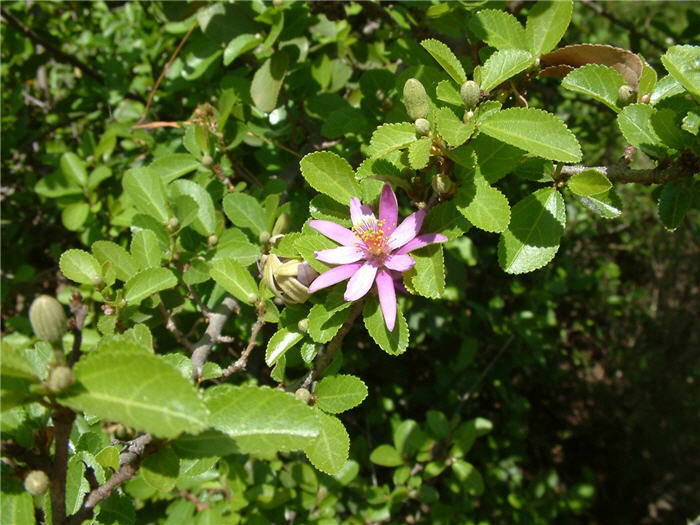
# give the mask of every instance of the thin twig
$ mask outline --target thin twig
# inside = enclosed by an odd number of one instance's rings
[[[183,346],[191,352],[193,351],[192,343],[190,342],[178,328],[174,320],[168,311],[161,298],[159,302],[159,308],[162,314],[166,321],[165,325],[167,330],[171,332],[177,341]]]
[[[180,42],[168,61],[165,65],[153,88],[150,93],[143,113],[137,124],[143,122],[147,116],[154,96],[158,89],[160,84],[167,72],[169,68],[178,55],[180,51],[197,25],[195,21]]]
[[[237,371],[241,370],[246,368],[249,356],[257,344],[257,336],[265,323],[262,319],[258,319],[253,325],[249,342],[247,346],[239,358],[231,365],[222,371],[222,379],[228,377]]]
[[[70,309],[74,316],[74,318],[70,323],[70,327],[74,337],[72,349],[68,357],[67,363],[69,367],[71,366],[79,360],[81,355],[82,333],[88,312],[87,308],[82,302],[82,296],[78,291],[74,291],[70,303]]]
[[[239,310],[238,304],[234,298],[226,296],[217,308],[208,315],[209,324],[204,334],[194,346],[192,354],[193,374],[193,378],[197,384],[201,379],[201,374],[202,368],[207,361],[210,352],[221,336],[224,325],[232,313]]]

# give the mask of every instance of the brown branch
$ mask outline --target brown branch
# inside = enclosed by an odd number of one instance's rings
[[[56,410],[52,417],[54,424],[54,436],[55,446],[54,459],[50,476],[50,494],[52,518],[52,524],[61,525],[65,523],[66,515],[66,482],[68,459],[68,450],[69,438],[76,415],[72,410],[61,407]]]
[[[204,334],[194,346],[191,359],[193,366],[193,379],[198,383],[201,379],[201,374],[202,368],[207,361],[210,351],[220,338],[224,326],[231,314],[239,309],[238,304],[234,298],[227,296],[217,308],[208,315],[209,325]]]
[[[611,182],[626,183],[634,183],[647,185],[652,184],[666,184],[672,181],[686,178],[700,172],[700,158],[689,152],[685,152],[678,160],[668,165],[647,169],[633,169],[629,167],[628,161],[624,158],[619,162],[610,166],[601,166],[589,167],[577,165],[564,166],[561,172],[566,178],[573,175],[589,169],[594,169],[606,175]]]
[[[606,18],[615,24],[623,28],[636,37],[647,42],[662,52],[666,52],[666,47],[652,39],[647,35],[637,30],[635,26],[619,19],[592,0],[581,0],[581,3],[594,12]]]
[[[83,71],[90,76],[97,80],[101,84],[105,83],[104,79],[101,74],[91,68],[86,64],[76,57],[65,52],[51,42],[46,39],[35,32],[30,28],[21,22],[5,8],[3,6],[0,10],[2,17],[2,21],[15,29],[23,35],[38,44],[44,47],[59,59],[69,63]]]
[[[193,351],[192,344],[178,328],[174,320],[170,314],[161,299],[159,302],[159,308],[162,314],[166,321],[166,329],[171,332],[177,341],[183,346],[191,352]]]
[[[150,434],[145,434],[130,442],[120,455],[120,467],[104,484],[92,490],[84,498],[82,507],[64,522],[68,525],[78,525],[93,517],[94,508],[102,501],[109,498],[118,485],[134,477],[140,465],[140,463],[145,456],[157,450],[157,447],[148,447],[151,443],[153,439]],[[54,521],[53,523],[63,523],[63,521],[59,522]],[[65,509],[65,502],[61,504]]]
[[[252,328],[249,343],[239,358],[231,365],[222,371],[222,378],[228,377],[239,370],[245,369],[250,354],[257,344],[257,337],[264,324],[263,319],[258,319]]]
[[[193,24],[180,42],[163,69],[148,97],[147,102],[142,115],[138,122],[139,123],[143,122],[148,114],[153,98],[159,87],[159,86],[170,67],[180,52],[183,46],[197,25],[196,21]]]
[[[78,361],[81,355],[82,333],[88,312],[87,308],[82,302],[82,296],[78,291],[74,291],[69,304],[70,309],[74,316],[74,318],[70,323],[70,327],[74,337],[72,349],[68,357],[67,363],[69,367]]]
[[[19,445],[10,439],[9,441],[3,441],[0,445],[0,451],[3,456],[9,456],[22,462],[35,469],[41,470],[51,475],[51,462],[45,455],[38,454]]]

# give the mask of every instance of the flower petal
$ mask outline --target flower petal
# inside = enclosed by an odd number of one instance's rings
[[[417,236],[422,226],[422,224],[426,214],[425,210],[419,210],[406,218],[394,231],[391,235],[387,246],[392,250],[402,247]]]
[[[352,231],[334,222],[323,220],[311,220],[308,225],[329,238],[345,246],[352,246],[358,239]]]
[[[405,245],[395,252],[395,255],[399,255],[408,253],[414,250],[433,243],[443,243],[447,241],[447,237],[441,234],[435,233],[430,233],[417,236],[417,237],[405,244]]]
[[[356,301],[365,295],[371,288],[377,273],[377,266],[369,263],[365,263],[361,267],[351,278],[348,284],[343,298],[347,301]]]
[[[308,287],[313,280],[319,275],[308,263],[304,261],[299,265],[298,269],[297,280],[304,285]]]
[[[410,270],[416,263],[414,259],[410,255],[400,254],[398,255],[391,255],[387,257],[384,261],[384,266],[389,269],[400,272],[404,272]]]
[[[369,206],[365,205],[362,205],[359,199],[353,196],[350,200],[350,210],[353,226],[356,226],[365,222],[369,219],[376,220],[374,214]]]
[[[351,277],[362,267],[362,263],[354,263],[345,265],[338,266],[327,271],[314,280],[309,287],[309,291],[313,293],[319,290],[335,284]]]
[[[323,262],[333,264],[344,264],[356,262],[363,258],[364,253],[352,246],[340,246],[340,247],[318,251],[315,252],[316,259]]]
[[[380,270],[377,274],[376,279],[380,305],[386,326],[389,331],[394,331],[397,309],[397,305],[394,285],[394,281],[389,271],[385,270]]]
[[[390,184],[386,183],[383,187],[380,199],[379,208],[379,219],[385,221],[384,229],[389,235],[395,229],[398,219],[398,208],[396,196]]]

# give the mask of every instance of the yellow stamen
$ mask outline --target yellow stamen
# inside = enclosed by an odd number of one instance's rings
[[[369,254],[376,255],[380,255],[384,253],[388,240],[388,235],[384,228],[386,220],[378,220],[366,217],[358,225],[354,226],[352,230],[358,238],[362,240]]]

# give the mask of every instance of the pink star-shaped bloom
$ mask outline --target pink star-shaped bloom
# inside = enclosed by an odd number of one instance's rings
[[[427,212],[420,210],[407,217],[397,227],[398,213],[397,198],[388,182],[382,189],[379,206],[379,218],[377,219],[369,206],[363,204],[354,196],[350,201],[350,212],[353,226],[351,230],[331,221],[313,220],[308,224],[327,237],[341,244],[339,247],[315,252],[316,259],[323,262],[338,265],[316,278],[309,287],[311,293],[345,280],[349,280],[344,296],[346,301],[355,301],[365,296],[372,286],[376,282],[382,313],[387,327],[390,331],[394,330],[397,309],[394,276],[409,270],[415,265],[415,261],[408,253],[425,245],[448,240],[444,235],[435,233],[418,235]]]

